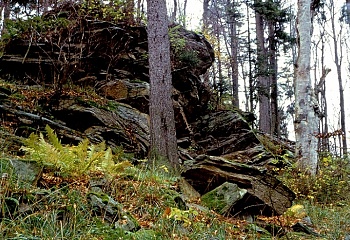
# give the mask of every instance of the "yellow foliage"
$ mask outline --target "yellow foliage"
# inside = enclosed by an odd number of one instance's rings
[[[133,165],[130,162],[125,160],[121,162],[122,154],[120,153],[117,157],[112,154],[112,150],[102,142],[98,144],[90,144],[89,140],[85,139],[76,146],[62,145],[57,136],[51,128],[47,125],[46,129],[48,141],[41,132],[39,136],[33,133],[24,141],[24,145],[21,148],[31,160],[35,160],[47,167],[55,170],[59,170],[62,175],[75,176],[87,175],[91,172],[98,171],[109,174],[113,174]]]
[[[299,205],[295,205],[291,207],[285,212],[285,216],[287,216],[289,217],[301,219],[307,216],[307,215],[306,211],[303,205],[297,204]]]

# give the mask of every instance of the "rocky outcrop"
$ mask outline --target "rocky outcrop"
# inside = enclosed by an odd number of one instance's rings
[[[4,53],[0,61],[1,75],[6,76],[10,75],[16,79],[22,79],[23,83],[30,84],[53,84],[60,96],[60,87],[68,82],[86,87],[93,86],[99,94],[107,98],[128,104],[144,113],[148,113],[148,93],[149,89],[147,32],[145,26],[129,26],[122,23],[115,23],[96,20],[92,17],[79,15],[80,5],[67,3],[45,15],[42,19],[53,21],[53,26],[44,32],[37,31],[33,25],[32,31],[24,32],[18,37],[11,39],[5,47]],[[178,25],[170,26],[172,68],[174,92],[174,102],[176,117],[178,121],[178,135],[190,133],[186,122],[193,122],[202,112],[207,110],[210,93],[200,80],[200,75],[205,73],[214,60],[214,50],[202,35],[186,30]]]
[[[15,86],[0,86],[0,114],[3,121],[13,130],[12,135],[27,137],[30,132],[42,129],[48,124],[55,129],[63,143],[76,143],[87,137],[94,143],[104,141],[113,149],[122,146],[125,151],[133,153],[140,158],[146,157],[149,149],[149,120],[148,111],[149,87],[147,41],[147,34],[145,26],[128,26],[124,24],[98,20],[88,16],[80,17],[78,5],[67,4],[45,15],[43,19],[50,19],[56,24],[41,32],[33,28],[10,40],[0,61],[0,74],[19,80]],[[280,214],[291,205],[294,195],[270,171],[273,167],[286,165],[293,158],[289,144],[259,132],[251,128],[251,123],[255,120],[254,115],[237,110],[210,111],[208,104],[211,96],[210,90],[201,80],[201,75],[205,73],[214,60],[214,52],[208,41],[201,35],[187,30],[174,24],[170,29],[173,89],[173,96],[178,144],[180,148],[180,155],[185,167],[184,177],[202,195],[227,181],[247,190],[247,194],[235,204],[235,208],[241,207],[252,213]],[[87,95],[85,91],[92,91],[93,97]],[[247,207],[253,205],[259,208]],[[80,87],[80,91],[73,90]]]

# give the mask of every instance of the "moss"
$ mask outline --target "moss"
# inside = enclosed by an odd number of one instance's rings
[[[227,204],[223,196],[224,195],[218,196],[217,196],[215,192],[210,192],[206,194],[201,198],[203,204],[210,209],[211,209],[217,212],[221,212]]]

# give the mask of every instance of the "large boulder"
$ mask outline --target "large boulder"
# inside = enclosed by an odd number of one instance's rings
[[[292,204],[292,202],[295,198],[295,194],[279,180],[265,169],[240,163],[230,161],[220,157],[201,155],[192,161],[185,162],[185,169],[182,175],[199,193],[204,194],[227,182],[235,184],[240,188],[248,191],[241,200],[239,200],[231,210],[233,215],[236,214],[242,214],[255,215],[262,214],[271,216],[274,215],[282,215]]]

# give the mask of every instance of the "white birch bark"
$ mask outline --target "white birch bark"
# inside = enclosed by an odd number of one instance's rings
[[[298,6],[297,27],[299,44],[298,49],[298,57],[296,66],[295,89],[295,125],[294,123],[296,140],[296,155],[298,159],[298,166],[300,170],[305,171],[313,175],[315,175],[317,171],[318,160],[317,147],[317,139],[315,136],[318,130],[318,121],[317,116],[314,110],[314,105],[316,102],[311,82],[310,73],[311,38],[311,9],[310,11],[311,0],[298,0]]]

